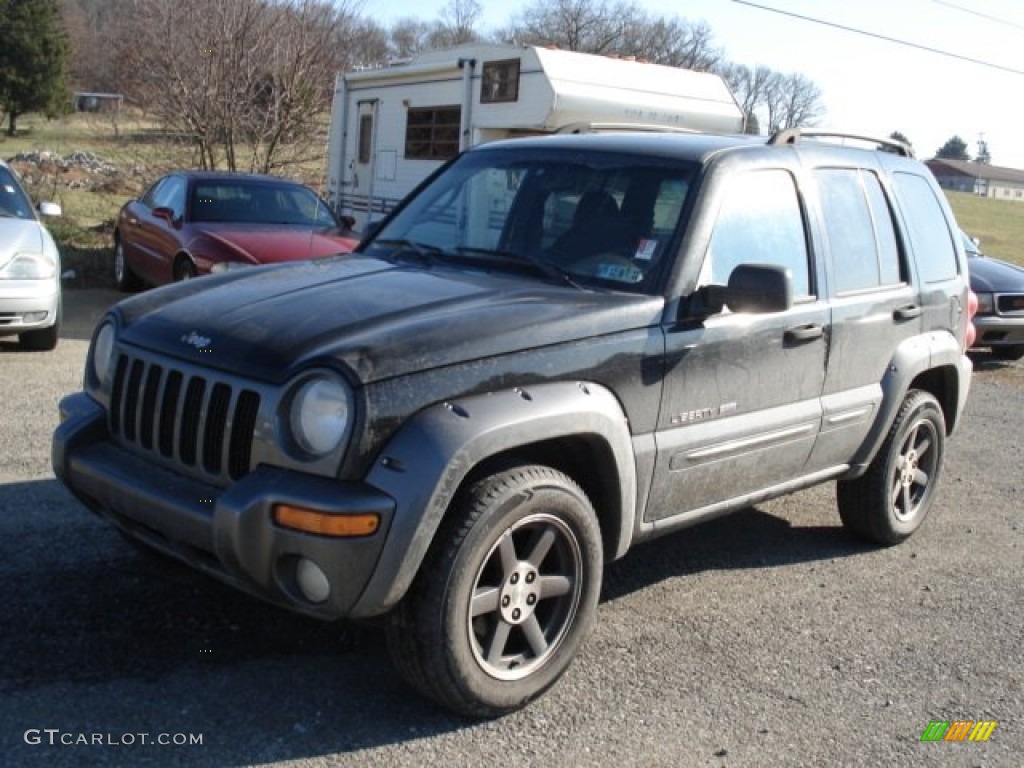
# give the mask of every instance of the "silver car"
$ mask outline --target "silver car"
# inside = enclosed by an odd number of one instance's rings
[[[32,350],[51,350],[58,342],[61,314],[60,258],[56,243],[41,222],[40,215],[59,216],[62,212],[57,204],[42,201],[37,211],[12,170],[5,162],[0,161],[0,336],[18,335],[21,348]]]

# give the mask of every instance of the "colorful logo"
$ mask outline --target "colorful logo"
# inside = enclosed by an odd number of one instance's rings
[[[998,723],[994,721],[930,721],[920,738],[921,742],[953,741],[958,742],[968,741],[973,742],[987,742]]]

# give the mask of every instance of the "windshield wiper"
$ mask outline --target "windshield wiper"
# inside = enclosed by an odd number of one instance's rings
[[[415,254],[424,265],[431,266],[437,262],[437,257],[447,255],[445,251],[440,247],[407,239],[379,239],[373,241],[373,244],[396,249],[390,254],[392,257],[404,254]]]
[[[488,260],[496,260],[508,263],[514,263],[530,267],[553,281],[583,290],[582,286],[571,277],[570,273],[552,264],[542,260],[530,254],[468,246],[460,246],[455,249],[460,255],[467,254],[489,257]]]

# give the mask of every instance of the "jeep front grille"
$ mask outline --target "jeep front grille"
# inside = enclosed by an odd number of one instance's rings
[[[191,372],[121,353],[118,358],[111,393],[108,420],[111,434],[132,449],[152,456],[186,473],[213,482],[239,479],[249,471],[253,439],[260,403],[259,392],[209,376],[207,371]]]

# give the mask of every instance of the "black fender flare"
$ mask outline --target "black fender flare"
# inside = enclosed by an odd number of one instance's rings
[[[605,441],[617,465],[620,487],[618,540],[611,544],[616,557],[625,552],[631,541],[636,514],[637,478],[628,421],[617,398],[602,385],[585,382],[553,382],[455,399],[425,408],[404,425],[382,450],[365,481],[395,499],[396,509],[385,547],[368,585],[352,610],[352,616],[370,616],[386,612],[403,597],[420,568],[428,548],[451,501],[468,473],[483,460],[517,447],[566,436],[591,435]]]
[[[963,352],[957,339],[951,333],[938,331],[907,339],[898,347],[881,380],[882,398],[881,411],[863,444],[851,463],[851,471],[844,476],[857,476],[866,471],[880,448],[913,382],[930,371],[941,370],[955,372],[953,388],[948,401],[941,403],[947,415],[947,430],[951,435],[959,425],[968,394],[973,364]]]

